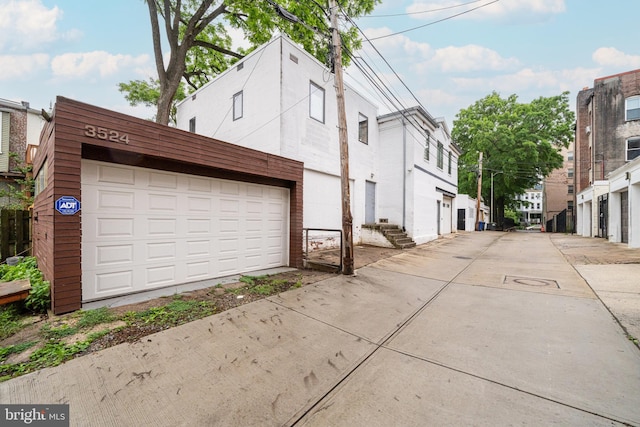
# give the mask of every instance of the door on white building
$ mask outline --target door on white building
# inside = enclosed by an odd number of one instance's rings
[[[442,234],[450,234],[452,231],[452,198],[444,196],[442,206],[443,206],[442,217],[443,219]]]
[[[375,209],[376,185],[375,182],[366,181],[365,198],[365,223],[370,224],[375,223],[375,216],[376,218]]]

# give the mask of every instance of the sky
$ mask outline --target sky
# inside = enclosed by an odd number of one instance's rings
[[[543,96],[554,96],[568,90],[572,110],[579,90],[593,86],[594,79],[640,68],[640,46],[638,39],[639,0],[382,0],[370,16],[354,21],[369,41],[358,54],[387,84],[406,108],[421,103],[433,117],[444,117],[451,129],[458,112],[494,91],[505,97],[515,94],[522,103]],[[75,0],[0,0],[0,99],[29,102],[32,108],[49,110],[58,95],[143,118],[150,118],[155,112],[148,107],[130,107],[118,88],[118,83],[156,77],[148,11],[144,0],[79,1]],[[364,81],[359,71],[353,66],[346,70],[347,83],[379,105],[381,115],[394,107]]]

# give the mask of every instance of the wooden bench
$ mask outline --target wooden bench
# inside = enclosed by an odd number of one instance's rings
[[[0,305],[10,304],[9,303],[26,299],[30,293],[31,287],[29,279],[23,279],[7,282],[0,282]]]

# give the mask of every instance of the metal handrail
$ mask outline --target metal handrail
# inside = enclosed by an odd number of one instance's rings
[[[340,253],[339,260],[340,258],[339,267],[339,271],[342,272],[343,266],[343,241],[342,237],[343,231],[340,229],[335,229],[313,228],[304,228],[305,236],[305,259],[309,260],[308,259],[309,249],[309,231],[319,231],[338,232],[340,236]],[[328,265],[333,266],[333,264],[325,264]]]

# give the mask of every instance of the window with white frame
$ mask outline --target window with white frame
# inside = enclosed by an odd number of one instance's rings
[[[626,112],[625,116],[627,121],[640,119],[640,95],[636,95],[626,99]]]
[[[195,133],[196,131],[196,117],[194,117],[189,120],[189,132]]]
[[[233,95],[233,119],[234,121],[239,119],[243,117],[243,91],[241,91]]]
[[[309,89],[309,113],[310,117],[324,124],[325,118],[325,92],[323,88],[312,82],[310,82]]]
[[[570,161],[574,160],[574,153],[573,151],[569,151],[568,153],[567,151],[567,160]]]
[[[448,153],[448,174],[450,175],[452,171],[452,153],[450,150]]]
[[[568,168],[567,171],[567,176],[568,178],[572,178],[574,175],[574,169],[572,168]]]
[[[626,144],[626,161],[630,161],[640,157],[640,136],[634,137],[627,139]]]
[[[359,113],[358,122],[358,137],[359,141],[365,144],[368,144],[368,120],[367,116],[363,115],[364,114]]]
[[[574,192],[574,186],[572,185],[568,185],[568,194],[573,194]]]
[[[444,155],[444,147],[442,143],[438,141],[437,150],[437,166],[439,169],[443,169]]]

